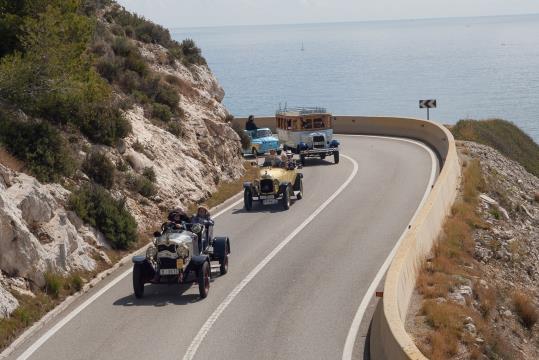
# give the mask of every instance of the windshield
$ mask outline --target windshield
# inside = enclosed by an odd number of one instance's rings
[[[256,137],[259,138],[272,136],[272,134],[270,130],[268,129],[263,129],[261,130],[257,130],[257,132]]]
[[[280,159],[276,158],[274,159],[266,159],[263,164],[262,166],[265,167],[280,167],[282,166],[282,162]]]

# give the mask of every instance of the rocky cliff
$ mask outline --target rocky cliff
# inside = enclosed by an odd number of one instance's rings
[[[82,125],[80,133],[48,116],[51,112],[19,103],[10,103],[9,77],[0,72],[0,101],[17,111],[11,123],[27,124],[35,118],[37,123],[50,122],[66,140],[77,169],[71,174],[62,176],[56,181],[44,183],[37,180],[30,164],[33,158],[22,156],[23,166],[12,166],[19,162],[6,152],[0,136],[0,318],[6,317],[17,308],[19,294],[32,296],[32,291],[39,291],[45,284],[44,274],[48,272],[65,276],[71,272],[93,272],[99,263],[111,263],[107,253],[112,247],[100,231],[81,220],[69,205],[70,194],[93,180],[89,174],[92,170],[80,165],[93,153],[101,154],[117,168],[106,170],[117,175],[107,189],[114,199],[125,201],[125,205],[136,220],[142,238],[148,237],[148,229],[158,226],[165,210],[175,206],[187,207],[191,203],[201,203],[214,191],[219,183],[237,179],[243,173],[239,137],[229,125],[227,109],[221,103],[225,93],[192,43],[182,44],[173,42],[165,29],[128,13],[113,3],[88,10],[91,1],[85,1],[83,10],[75,9],[76,13],[86,12],[97,19],[97,29],[87,48],[98,56],[114,60],[115,77],[103,75],[106,70],[96,68],[108,83],[114,98],[122,102],[121,117],[127,120],[131,130],[116,141],[94,141],[91,132]],[[128,186],[132,179],[143,178],[150,170],[152,190],[145,193]],[[0,64],[0,71],[11,71],[16,61],[9,58],[21,55],[6,54]],[[29,57],[33,49],[25,49],[24,56]]]

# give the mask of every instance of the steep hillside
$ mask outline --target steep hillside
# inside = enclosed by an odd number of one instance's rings
[[[37,297],[46,296],[55,299],[76,290],[81,279],[71,279],[69,274],[81,274],[82,280],[117,256],[117,252],[147,241],[148,229],[158,225],[164,211],[172,207],[204,202],[220,183],[238,179],[243,173],[239,137],[229,125],[230,115],[221,103],[224,93],[192,40],[174,42],[166,29],[128,12],[112,1],[82,0],[0,1],[0,31],[3,35],[0,52],[0,320],[0,348],[16,334],[21,325],[26,326],[40,316],[25,317],[19,313]],[[59,290],[57,280],[65,285]],[[18,303],[25,305],[16,311]]]

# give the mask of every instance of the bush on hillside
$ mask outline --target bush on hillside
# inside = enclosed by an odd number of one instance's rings
[[[156,175],[154,170],[153,167],[145,167],[143,170],[143,171],[142,175],[153,183],[156,181]]]
[[[187,62],[191,64],[202,65],[206,65],[206,60],[202,56],[201,50],[195,44],[194,40],[190,39],[186,39],[181,42],[181,50],[184,58]]]
[[[17,158],[25,162],[27,168],[39,180],[43,182],[54,182],[59,180],[63,176],[69,176],[75,171],[75,162],[72,157],[64,139],[57,129],[45,122],[32,121],[24,122],[12,119],[7,114],[0,112],[0,142],[4,144],[7,150]]]
[[[104,153],[95,151],[90,153],[86,158],[82,166],[83,171],[94,181],[98,184],[108,189],[110,189],[114,185],[115,173],[115,167],[111,160],[110,161]]]
[[[507,157],[521,164],[527,171],[539,177],[539,145],[533,141],[533,139],[511,122],[497,119],[479,121],[473,120],[460,120],[451,130],[456,139],[476,142],[493,147]]]
[[[96,185],[86,185],[71,194],[69,201],[70,208],[85,222],[101,231],[105,237],[115,249],[126,249],[137,240],[137,224],[134,218],[125,207],[125,202],[121,200],[115,200],[103,187]]]
[[[133,174],[128,174],[126,181],[128,188],[132,191],[136,192],[145,197],[148,198],[156,194],[157,190],[153,182],[144,176]]]
[[[170,110],[169,106],[162,104],[158,103],[154,103],[152,106],[152,117],[156,118],[165,122],[171,121],[172,113]]]

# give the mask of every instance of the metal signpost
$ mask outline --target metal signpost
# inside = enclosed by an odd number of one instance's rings
[[[437,103],[436,99],[430,99],[426,100],[419,100],[419,108],[426,108],[427,110],[427,120],[431,120],[429,118],[429,112],[430,108],[435,108],[437,107]]]

